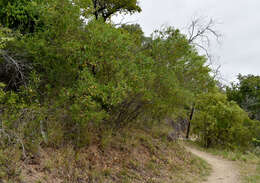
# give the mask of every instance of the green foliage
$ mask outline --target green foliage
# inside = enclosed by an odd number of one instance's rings
[[[248,75],[246,76],[238,75],[238,84],[232,83],[231,87],[227,87],[226,91],[228,99],[228,100],[233,101],[234,101],[243,109],[247,112],[249,116],[252,120],[251,124],[249,125],[250,131],[253,135],[253,143],[255,146],[259,146],[260,134],[260,121],[259,123],[260,117],[260,76]]]
[[[34,130],[33,137],[47,143],[46,134],[48,138],[48,143],[55,146],[70,141],[80,146],[89,143],[89,135],[85,133],[90,125],[98,126],[106,124],[112,127],[118,127],[142,121],[161,121],[167,116],[178,113],[195,101],[193,96],[212,86],[209,84],[211,80],[209,75],[210,69],[205,64],[205,57],[199,55],[178,30],[171,28],[156,33],[150,41],[150,46],[143,44],[144,38],[140,27],[132,26],[117,28],[99,21],[92,21],[85,25],[80,19],[81,12],[78,6],[74,6],[70,3],[64,4],[62,0],[50,3],[49,5],[57,8],[45,9],[46,13],[41,16],[46,28],[41,31],[14,41],[8,48],[15,50],[24,50],[33,67],[29,81],[26,86],[20,88],[19,96],[26,105],[17,111],[15,116],[18,120],[21,116],[19,110],[23,111],[24,108],[29,108],[27,115],[34,111],[35,118],[28,124],[32,127],[23,132]],[[66,16],[62,16],[66,9]],[[15,123],[10,118],[10,123]],[[42,129],[42,124],[47,127]],[[59,8],[64,6],[68,9]]]
[[[100,17],[105,21],[113,15],[117,13],[128,13],[141,12],[141,8],[139,7],[138,2],[137,0],[92,0],[94,12],[92,13],[96,16],[95,17],[97,21]]]
[[[53,166],[69,182],[78,181],[84,171],[87,175],[85,167],[92,161],[87,157],[81,156],[79,148],[94,144],[102,150],[102,157],[105,150],[113,146],[121,151],[131,152],[131,148],[138,144],[129,128],[135,126],[135,131],[143,127],[151,135],[157,137],[168,144],[168,129],[163,132],[163,124],[166,118],[181,117],[185,119],[191,106],[196,106],[195,117],[192,122],[193,132],[199,136],[205,146],[219,146],[233,148],[247,148],[250,144],[259,145],[260,126],[258,121],[250,120],[245,112],[236,104],[228,101],[225,95],[217,92],[216,82],[210,75],[211,70],[207,63],[206,57],[199,54],[195,48],[179,30],[171,27],[155,32],[149,37],[145,37],[140,25],[123,25],[118,28],[114,25],[104,22],[116,13],[132,13],[141,11],[136,0],[127,1],[123,0],[48,0],[44,1],[32,0],[0,1],[0,22],[3,26],[0,30],[0,163],[0,179],[16,180],[19,175],[16,162],[22,159],[30,160],[41,156],[40,147],[65,148],[65,152],[57,155],[57,160],[45,163],[45,169],[50,172],[51,162],[56,162]],[[258,90],[257,79],[251,82],[244,82],[241,86],[228,90],[228,99],[234,100],[248,98],[258,101]],[[161,145],[159,141],[154,145],[154,139],[141,133],[140,140],[147,152],[155,155]],[[257,106],[250,105],[247,111],[251,110],[253,115],[257,116]],[[84,164],[81,168],[70,171],[71,162],[77,168],[79,162]],[[125,127],[127,132],[123,137],[115,140]],[[187,159],[179,147],[173,151],[181,153],[181,159]],[[110,172],[103,170],[104,176],[110,176]],[[95,168],[89,167],[92,173],[95,178]],[[172,163],[164,159],[162,165]],[[153,155],[152,169],[156,159]],[[171,169],[176,170],[174,162]],[[192,161],[196,165],[202,162]],[[97,20],[92,19],[94,14]],[[245,96],[240,94],[240,89]],[[243,81],[248,79],[241,77]],[[133,162],[131,166],[136,166]]]
[[[75,79],[80,60],[77,59],[80,53],[80,44],[79,40],[81,35],[78,30],[82,30],[82,21],[80,18],[80,9],[78,6],[74,6],[70,1],[65,0],[51,1],[48,1],[48,7],[44,6],[40,19],[45,24],[44,29],[40,32],[36,32],[33,34],[24,36],[18,40],[12,42],[7,48],[21,56],[17,59],[26,61],[23,65],[29,66],[35,74],[33,75],[39,79],[43,77],[45,81],[38,81],[39,89],[42,90],[48,82],[51,87],[57,84],[57,88],[72,82]]]
[[[198,134],[202,142],[205,147],[218,146],[222,146],[231,148],[238,147],[247,147],[251,141],[252,137],[249,126],[253,124],[248,118],[247,113],[242,110],[238,105],[233,102],[229,102],[224,94],[218,93],[207,93],[199,96],[197,101],[196,106],[197,111],[193,120],[193,129],[196,134]]]
[[[125,31],[129,33],[130,35],[131,33],[132,39],[134,39],[137,46],[137,50],[139,46],[139,51],[141,46],[144,42],[145,36],[144,38],[144,33],[140,25],[138,24],[122,24],[120,28]]]
[[[34,146],[36,147],[42,140],[42,135],[40,132],[40,123],[44,120],[45,116],[45,112],[43,108],[36,102],[30,105],[25,102],[22,97],[15,93],[11,91],[6,91],[8,92],[3,91],[3,88],[0,88],[0,109],[1,113],[0,120],[0,134],[2,137],[0,141],[0,147],[8,148],[11,145],[15,145],[23,150],[23,156],[26,156],[27,150],[31,151],[32,149],[28,147]]]
[[[36,29],[41,23],[39,20],[40,10],[41,7],[40,4],[41,1],[36,0],[32,1],[28,0],[1,0],[0,3],[0,23],[6,27],[7,27],[14,30],[19,30],[24,33],[30,33],[35,31]]]
[[[256,146],[260,146],[260,140],[256,139],[258,138],[253,138],[253,144]]]
[[[144,52],[155,60],[155,64],[152,72],[157,74],[154,84],[150,89],[153,90],[156,97],[154,97],[153,107],[158,107],[154,109],[160,117],[163,116],[171,115],[181,108],[189,108],[195,100],[194,96],[204,91],[202,90],[210,90],[214,84],[209,75],[210,69],[205,65],[206,61],[205,57],[199,55],[195,49],[191,46],[185,36],[181,34],[179,30],[170,27],[160,31],[155,31],[153,38],[148,47],[145,46]]]
[[[231,87],[227,87],[227,92],[228,100],[232,100],[237,102],[239,106],[249,113],[250,118],[258,120],[260,120],[260,76],[249,75],[245,76],[239,75],[238,77],[238,81],[240,81],[236,84],[232,83]]]
[[[71,14],[72,10],[79,9],[85,7],[89,7],[91,3],[90,0],[76,0],[72,4],[72,1],[68,0],[48,0],[44,1],[38,0],[0,0],[0,24],[11,29],[20,31],[25,34],[28,33],[34,33],[38,31],[44,31],[47,29],[51,29],[50,26],[53,28],[56,23],[60,23],[61,19],[69,21],[66,23],[71,23],[70,20],[76,20],[74,16],[68,18]],[[63,13],[63,17],[59,17],[56,15],[62,15],[56,12]],[[78,21],[81,18],[77,17]],[[80,12],[81,16],[83,14]],[[86,17],[88,17],[85,13]]]
[[[215,81],[210,75],[210,68],[206,64],[206,57],[200,55],[179,30],[171,27],[156,32],[150,37],[145,37],[140,25],[124,25],[119,28],[100,20],[90,20],[86,23],[81,17],[91,17],[91,2],[87,0],[79,0],[71,2],[70,0],[48,0],[43,2],[33,1],[14,1],[1,5],[5,7],[2,12],[10,8],[20,8],[24,16],[20,17],[20,14],[15,14],[3,20],[5,28],[0,30],[0,35],[6,36],[5,31],[6,27],[31,33],[20,35],[11,41],[0,42],[3,49],[8,50],[7,55],[17,63],[13,65],[17,72],[17,87],[8,87],[9,91],[0,90],[0,107],[2,111],[1,117],[6,132],[10,133],[18,146],[23,147],[26,154],[27,149],[36,149],[41,144],[58,147],[70,142],[79,147],[89,144],[93,138],[89,136],[91,129],[97,129],[102,142],[106,143],[101,128],[118,128],[126,125],[139,124],[150,126],[154,123],[163,121],[167,117],[185,115],[192,104],[198,102],[198,112],[194,129],[198,129],[198,133],[203,132],[205,136],[216,136],[210,140],[214,144],[219,142],[226,145],[235,143],[246,146],[249,138],[247,129],[253,129],[255,124],[246,118],[246,113],[233,103],[227,102],[225,97],[220,94],[212,94],[215,90]],[[130,12],[141,11],[136,1],[116,1],[92,1],[98,19],[101,15],[105,19],[117,12]],[[5,77],[3,81],[7,86],[13,77]],[[205,132],[203,122],[211,124],[209,129]],[[13,18],[17,24],[10,24],[9,18]],[[29,27],[28,23],[33,26],[32,30],[24,29]],[[11,76],[10,71],[5,73],[5,76]],[[24,22],[18,24],[26,27],[17,27],[18,22]],[[7,62],[3,62],[3,67],[7,66]],[[20,82],[22,78],[26,78],[24,82]],[[34,5],[38,7],[31,11]],[[242,143],[237,143],[239,138]],[[32,23],[31,19],[37,23]],[[205,110],[209,107],[209,111]]]
[[[0,55],[2,50],[4,47],[5,47],[7,42],[12,40],[13,38],[11,34],[12,32],[10,29],[3,27],[0,25]]]

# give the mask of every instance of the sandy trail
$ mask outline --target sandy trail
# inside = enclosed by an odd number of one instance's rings
[[[204,181],[204,183],[239,183],[239,171],[236,167],[233,162],[225,160],[222,159],[209,154],[190,147],[187,147],[186,145],[186,149],[195,155],[207,161],[212,167],[212,172],[207,181]]]

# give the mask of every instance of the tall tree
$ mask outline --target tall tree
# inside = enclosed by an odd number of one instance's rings
[[[227,87],[227,95],[229,100],[232,100],[237,102],[240,106],[241,107],[249,113],[250,118],[260,120],[260,76],[248,75],[244,76],[240,75],[238,75],[238,81],[240,81],[236,84],[232,83],[231,87]]]
[[[93,4],[94,11],[93,14],[94,14],[96,19],[103,18],[104,20],[105,21],[113,15],[118,12],[123,13],[130,13],[141,12],[141,9],[139,5],[137,0],[92,0]]]

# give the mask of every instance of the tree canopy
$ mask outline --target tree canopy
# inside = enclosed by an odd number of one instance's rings
[[[237,102],[239,106],[243,108],[245,111],[249,112],[251,118],[253,119],[260,120],[260,76],[249,75],[241,76],[243,75],[238,75],[238,83],[232,83],[231,87],[227,87],[227,95],[229,100],[232,100]]]
[[[30,33],[35,31],[37,26],[39,26],[41,23],[39,18],[40,14],[40,10],[42,7],[40,1],[36,0],[30,1],[32,0],[1,0],[0,3],[0,8],[1,6],[0,13],[0,23],[4,26],[14,30],[19,30],[23,33]]]
[[[141,9],[139,5],[137,0],[92,0],[94,10],[93,14],[94,14],[96,19],[103,18],[104,22],[105,21],[110,18],[110,17],[116,13],[130,13],[141,12]]]

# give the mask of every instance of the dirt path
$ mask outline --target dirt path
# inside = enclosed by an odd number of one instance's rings
[[[209,154],[190,147],[186,147],[187,150],[191,152],[195,155],[207,161],[212,167],[212,172],[207,181],[203,182],[206,183],[239,183],[239,172],[235,165],[230,161],[224,160],[222,159]]]

